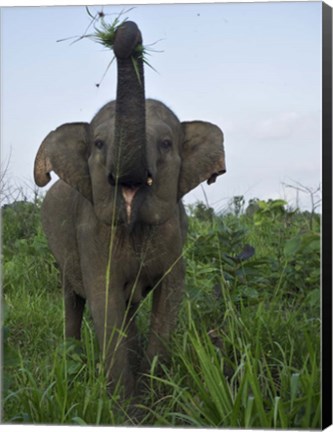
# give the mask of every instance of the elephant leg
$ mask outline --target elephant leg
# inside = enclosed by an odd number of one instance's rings
[[[65,334],[66,338],[74,338],[80,341],[81,335],[81,328],[82,320],[85,304],[85,299],[84,299],[71,290],[70,291],[67,282],[65,289],[64,295],[65,317]]]
[[[134,389],[134,380],[129,361],[128,344],[126,335],[125,308],[125,301],[121,290],[114,289],[110,289],[106,307],[106,298],[105,293],[99,294],[88,300],[102,356],[102,361],[105,367],[108,383],[107,382],[108,389],[111,393],[119,384],[122,388],[122,394],[125,398],[130,397]]]
[[[142,369],[145,370],[156,355],[163,359],[167,360],[169,356],[168,353],[168,344],[172,333],[176,326],[179,309],[182,299],[184,288],[184,274],[185,274],[183,262],[179,262],[172,271],[155,290],[153,294],[153,299],[151,321],[149,338],[146,352],[146,356],[143,360]]]
[[[130,306],[126,314],[126,323],[125,332],[127,337],[127,341],[129,360],[131,369],[134,375],[138,374],[142,352],[142,348],[139,340],[136,322],[136,314],[139,304],[139,303]]]

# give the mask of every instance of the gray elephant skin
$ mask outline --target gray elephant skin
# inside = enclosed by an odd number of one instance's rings
[[[47,192],[42,208],[42,223],[51,250],[60,268],[64,295],[66,337],[80,339],[82,317],[86,302],[89,308],[95,328],[110,391],[119,383],[126,398],[135,391],[139,371],[146,371],[155,355],[164,360],[168,357],[168,342],[177,320],[177,315],[183,293],[185,272],[182,251],[186,236],[186,216],[181,199],[185,194],[204,181],[214,182],[217,176],[225,172],[225,161],[222,131],[215,125],[203,121],[180,122],[174,113],[161,102],[145,98],[142,56],[138,48],[142,45],[141,33],[134,22],[126,22],[117,29],[114,46],[114,52],[117,60],[118,76],[116,100],[105,105],[89,123],[67,123],[51,132],[43,141],[36,156],[34,173],[36,185],[45,186],[50,180],[50,172],[54,171],[60,178]],[[135,320],[140,302],[151,290],[153,298],[147,346],[141,356]]]

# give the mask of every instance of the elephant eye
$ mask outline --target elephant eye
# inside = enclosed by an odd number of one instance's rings
[[[169,139],[165,139],[161,141],[160,146],[164,151],[166,151],[170,149],[171,149],[172,145],[172,141]]]
[[[101,150],[104,146],[104,141],[103,141],[99,139],[95,140],[95,143],[94,143],[97,148],[97,149]]]

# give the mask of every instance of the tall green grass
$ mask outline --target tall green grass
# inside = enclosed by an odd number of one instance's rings
[[[320,428],[320,272],[319,217],[309,228],[308,214],[281,212],[268,201],[264,210],[253,215],[228,213],[222,218],[199,206],[192,210],[188,240],[185,252],[187,265],[186,294],[179,316],[179,324],[172,342],[172,356],[169,364],[163,364],[155,357],[150,372],[142,380],[142,396],[131,404],[122,401],[118,389],[109,397],[106,393],[106,381],[92,324],[88,313],[84,318],[81,343],[63,340],[63,301],[57,272],[39,223],[39,204],[23,203],[8,207],[3,212],[3,232],[4,376],[2,421],[6,423],[27,423],[97,425],[128,425],[271,428]],[[149,296],[137,316],[140,330],[147,330],[150,300]],[[236,258],[247,243],[255,247],[255,255],[242,261]]]
[[[257,319],[249,314],[236,314],[232,310],[223,328],[212,340],[208,330],[209,326],[194,318],[191,303],[187,301],[187,328],[175,342],[175,347],[172,368],[164,368],[164,376],[160,377],[152,374],[150,378],[155,381],[160,393],[172,395],[169,399],[169,409],[165,405],[167,398],[162,396],[154,409],[149,408],[149,412],[160,422],[160,404],[169,418],[162,418],[162,424],[175,426],[183,425],[200,427],[290,428],[294,427],[305,428],[316,428],[320,423],[320,391],[318,354],[309,334],[304,333],[300,336],[305,339],[304,356],[301,366],[297,367],[299,353],[295,349],[295,343],[292,339],[292,328],[288,329],[288,325],[276,324],[288,333],[289,345],[283,347],[270,335],[268,342],[272,349],[267,349],[261,342],[266,333],[261,307],[257,310]],[[272,309],[267,311],[267,315],[276,312]],[[251,327],[256,329],[255,334],[251,331]]]

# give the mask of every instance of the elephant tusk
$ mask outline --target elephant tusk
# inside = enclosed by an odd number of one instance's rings
[[[150,186],[152,186],[153,182],[153,179],[150,177],[148,177],[147,181],[147,185]]]

